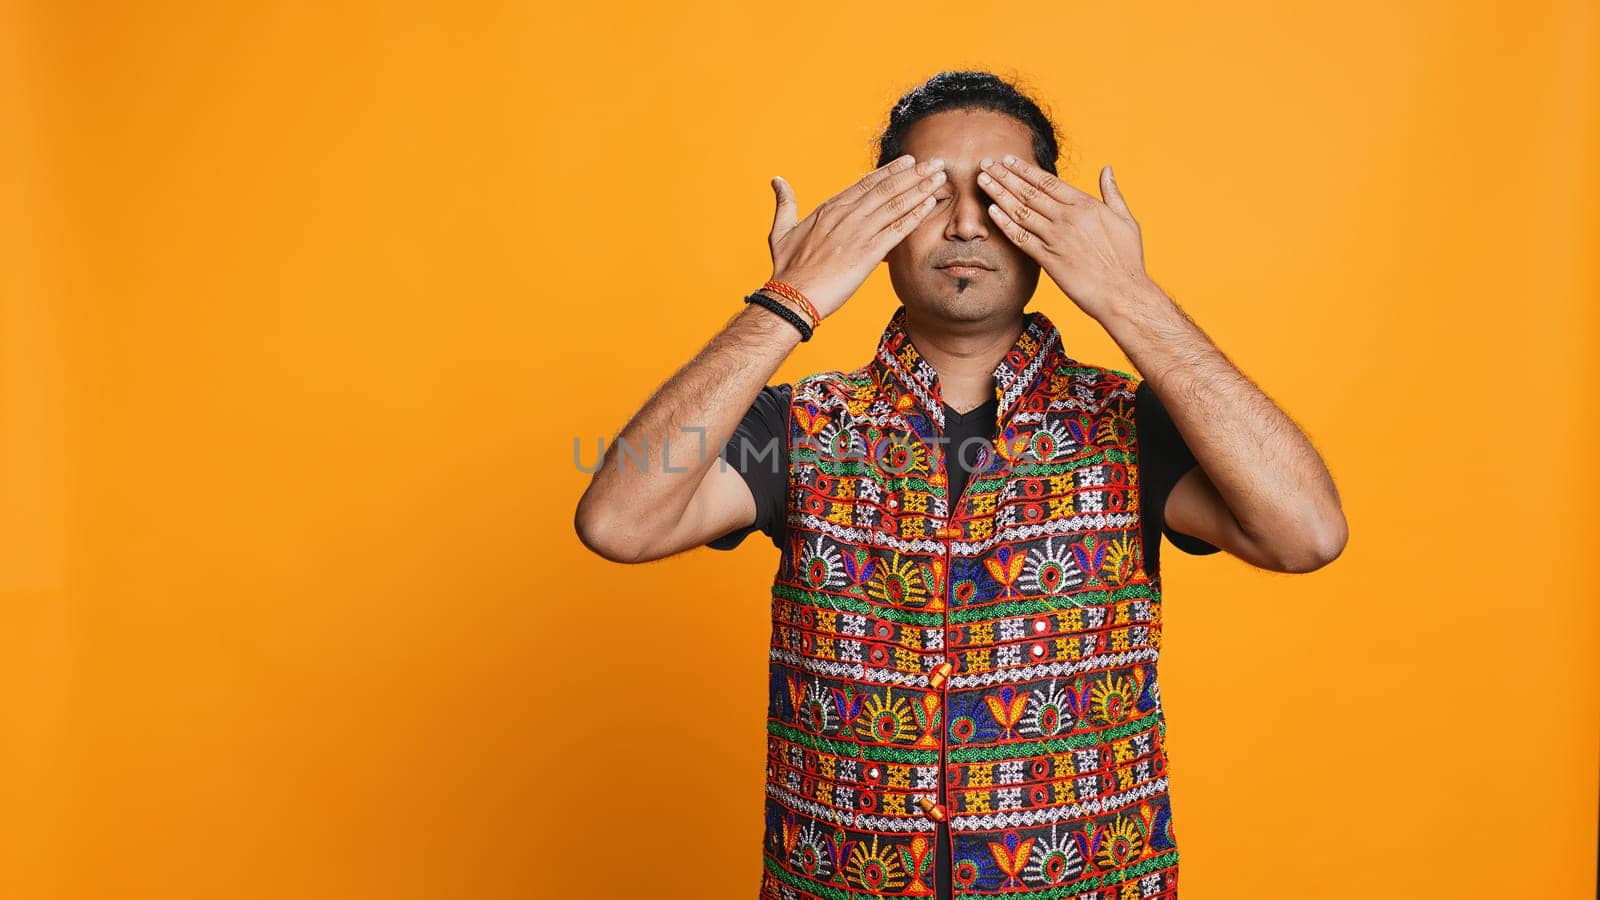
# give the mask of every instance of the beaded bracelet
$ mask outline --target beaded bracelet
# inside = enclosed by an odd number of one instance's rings
[[[792,324],[801,333],[801,342],[810,341],[813,331],[811,326],[797,313],[779,301],[758,291],[744,298],[745,303],[755,303],[777,314]]]
[[[774,279],[766,282],[763,287],[797,303],[812,320],[813,326],[818,325],[822,317],[814,305],[798,289],[787,283]]]

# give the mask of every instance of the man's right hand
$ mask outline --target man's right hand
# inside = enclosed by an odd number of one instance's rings
[[[931,194],[944,181],[943,160],[936,159],[918,163],[909,153],[863,176],[859,181],[820,204],[803,220],[797,221],[797,205],[794,191],[780,175],[771,181],[778,201],[769,242],[773,260],[774,279],[788,283],[806,295],[823,318],[839,308],[855,292],[893,247],[911,233],[935,205]]]
[[[578,504],[573,521],[581,541],[600,556],[619,562],[638,562],[661,558],[698,546],[757,520],[754,496],[737,469],[718,464],[719,454],[758,394],[799,340],[798,331],[766,310],[745,304],[704,348],[667,381],[623,427]],[[934,205],[930,194],[945,181],[940,160],[920,164],[906,155],[868,174],[797,222],[794,193],[780,177],[773,180],[778,205],[770,241],[776,278],[803,291],[824,317],[839,308],[859,288],[879,262],[926,217]],[[684,453],[685,430],[700,429],[706,452]],[[644,448],[645,465],[629,465],[618,447]],[[668,441],[680,449],[668,465]]]

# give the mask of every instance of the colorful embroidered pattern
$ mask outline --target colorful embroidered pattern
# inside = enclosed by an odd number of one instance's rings
[[[907,338],[901,306],[889,321],[874,359],[857,371],[817,373],[796,383],[791,402],[788,537],[773,586],[762,896],[795,900],[934,896],[936,818],[946,816],[952,837],[953,895],[1022,898],[1175,898],[1178,856],[1171,823],[1163,718],[1156,675],[1160,630],[1160,587],[1143,569],[1134,410],[1136,376],[1078,363],[1062,353],[1059,332],[1041,312],[1029,313],[1017,342],[995,370],[998,407],[996,452],[984,452],[962,496],[952,503],[939,445],[944,414],[936,374]]]

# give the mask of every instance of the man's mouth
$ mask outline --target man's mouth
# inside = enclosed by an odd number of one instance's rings
[[[960,260],[937,267],[953,277],[970,278],[989,273],[991,269],[981,261],[973,260]]]

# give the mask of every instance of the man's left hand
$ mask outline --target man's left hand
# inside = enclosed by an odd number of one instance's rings
[[[1009,239],[1039,264],[1072,301],[1099,321],[1123,298],[1150,285],[1144,268],[1141,230],[1120,193],[1109,165],[1101,170],[1100,183],[1103,202],[1039,167],[1009,154],[1002,160],[983,159],[978,179],[980,187],[996,200],[987,210]]]

